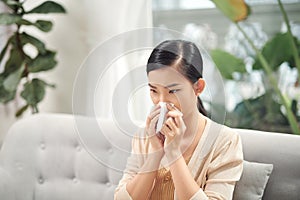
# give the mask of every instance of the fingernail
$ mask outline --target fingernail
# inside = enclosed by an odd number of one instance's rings
[[[167,104],[173,108],[174,106],[174,104],[173,103],[169,103]]]

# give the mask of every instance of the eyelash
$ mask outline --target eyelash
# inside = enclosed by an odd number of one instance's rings
[[[178,89],[173,89],[175,90],[170,90],[169,93],[172,94],[176,93],[177,92],[181,90]]]
[[[169,93],[172,94],[176,93],[177,92],[181,90],[179,89],[173,89],[175,90],[170,90]],[[152,89],[149,90],[152,92],[157,93],[156,90]]]

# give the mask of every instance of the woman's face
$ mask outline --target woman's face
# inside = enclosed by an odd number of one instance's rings
[[[148,72],[148,79],[150,91],[150,95],[152,100],[154,104],[158,104],[159,102],[163,102],[172,103],[182,112],[184,116],[186,116],[195,109],[197,109],[197,94],[195,88],[195,86],[173,67],[166,67],[155,70]]]

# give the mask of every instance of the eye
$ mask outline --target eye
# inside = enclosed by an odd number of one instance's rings
[[[152,89],[150,89],[150,92],[156,93],[156,90]]]
[[[179,89],[173,89],[175,90],[170,90],[169,93],[172,94],[176,93],[181,90]]]

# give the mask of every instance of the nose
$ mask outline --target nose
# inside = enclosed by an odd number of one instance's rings
[[[163,94],[160,94],[159,99],[160,102],[169,102],[170,100],[167,95]]]

